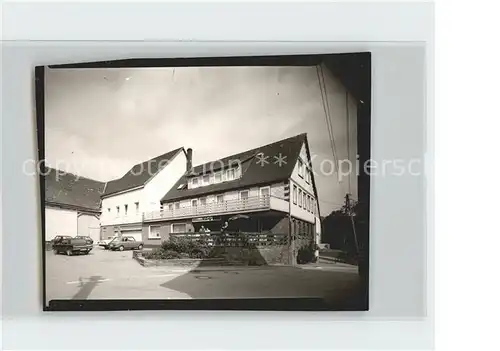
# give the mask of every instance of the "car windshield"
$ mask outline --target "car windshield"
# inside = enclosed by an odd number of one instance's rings
[[[116,237],[114,238],[109,242],[112,243],[118,241],[120,240],[118,239],[120,238]]]

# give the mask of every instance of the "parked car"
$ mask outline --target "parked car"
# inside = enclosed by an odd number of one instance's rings
[[[109,244],[109,249],[114,251],[115,250],[124,251],[122,250],[131,249],[137,249],[141,250],[143,247],[143,242],[141,241],[136,241],[134,237],[130,236],[123,236],[120,238],[114,238]]]
[[[53,239],[51,241],[52,245],[53,244],[58,242],[64,239],[70,239],[71,237],[72,236],[62,235],[58,235]]]
[[[110,242],[116,238],[118,237],[116,236],[112,236],[114,237],[109,237],[106,239],[102,240],[98,242],[98,245],[104,248],[104,249],[108,249],[109,247]]]
[[[64,238],[54,243],[52,247],[54,254],[65,253],[69,256],[76,254],[87,254],[93,249],[93,245],[88,243],[87,239],[77,238],[73,238]]]
[[[88,236],[76,236],[75,238],[83,239],[87,241],[87,243],[91,244],[92,246],[94,242],[92,238]]]

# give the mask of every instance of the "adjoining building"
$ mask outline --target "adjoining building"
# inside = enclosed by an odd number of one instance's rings
[[[144,212],[159,210],[161,206],[160,201],[168,188],[169,190],[190,165],[186,165],[187,160],[186,151],[181,147],[149,160],[135,165],[122,177],[108,182],[102,198],[101,235],[102,239],[124,234],[135,237],[137,241],[142,239],[142,225]]]
[[[302,134],[276,142],[188,169],[161,199],[161,208],[151,211],[145,211],[142,237],[144,242],[151,246],[158,245],[172,234],[198,232],[202,226],[213,232],[219,231],[228,220],[236,215],[244,215],[246,220],[240,221],[238,230],[242,232],[285,234],[297,237],[308,237],[316,243],[320,242],[321,229],[318,204],[318,196],[311,164],[311,157],[306,134]],[[187,149],[188,165],[192,164],[192,149]]]
[[[47,168],[44,173],[45,185],[45,240],[50,242],[56,235],[83,236],[90,236],[96,243],[99,239],[100,227],[99,218],[101,213],[100,206],[101,201],[100,197],[104,190],[105,186],[105,182],[94,180],[51,168]]]

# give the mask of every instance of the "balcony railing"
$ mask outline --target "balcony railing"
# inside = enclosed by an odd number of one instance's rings
[[[147,220],[172,219],[177,218],[187,218],[208,216],[237,213],[240,213],[270,209],[270,196],[262,196],[258,197],[250,197],[246,199],[239,199],[203,204],[198,203],[198,206],[192,206],[176,208],[164,208],[163,210],[144,213],[144,219]]]

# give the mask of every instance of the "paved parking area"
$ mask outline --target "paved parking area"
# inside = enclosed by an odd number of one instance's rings
[[[113,252],[97,247],[88,255],[74,256],[56,255],[49,251],[46,255],[46,281],[47,301],[54,299],[170,299],[211,298],[248,298],[271,297],[326,297],[330,299],[344,298],[346,294],[356,288],[358,282],[357,269],[348,266],[323,264],[307,266],[301,268],[264,266],[265,267],[206,267],[202,269],[190,269],[162,267],[143,267],[132,259],[132,251]]]

